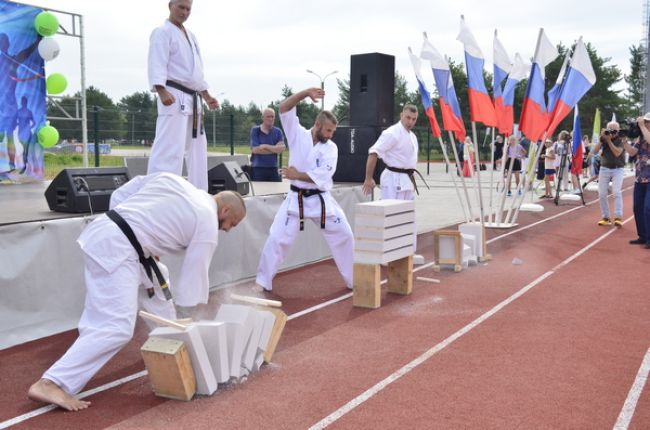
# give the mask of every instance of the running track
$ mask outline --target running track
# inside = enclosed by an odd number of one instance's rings
[[[272,363],[240,385],[227,385],[214,395],[183,403],[153,397],[145,377],[138,377],[144,368],[138,350],[146,338],[145,325],[138,326],[134,340],[91,381],[88,390],[134,375],[135,379],[90,396],[92,407],[77,414],[53,410],[18,423],[11,428],[75,429],[112,428],[118,429],[169,428],[207,429],[394,428],[500,428],[609,429],[613,428],[650,429],[650,389],[646,383],[650,361],[650,250],[626,244],[635,234],[631,218],[621,229],[597,227],[598,203],[582,207],[546,203],[543,213],[520,213],[520,227],[506,231],[489,231],[492,260],[458,273],[421,268],[413,275],[441,279],[440,285],[416,281],[411,297],[385,295],[380,310],[354,309],[347,298],[302,315],[297,313],[347,295],[331,260],[279,275],[272,298],[283,299],[285,312],[292,315]],[[0,429],[41,407],[25,398],[26,389],[73,341],[77,333],[69,332],[0,351]],[[250,284],[216,292],[203,311],[210,316],[231,291],[247,293]],[[429,262],[433,254],[431,234],[419,237],[419,250]],[[626,219],[631,216],[631,184],[628,179],[624,196]],[[597,199],[594,193],[587,194],[588,203]],[[524,262],[513,266],[514,257]]]

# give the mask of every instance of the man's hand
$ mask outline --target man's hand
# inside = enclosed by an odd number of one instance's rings
[[[209,109],[214,110],[219,108],[219,103],[217,99],[213,97],[206,91],[202,94],[204,100],[207,104],[209,108]]]
[[[156,85],[156,90],[160,99],[162,104],[165,106],[169,106],[175,103],[176,99],[175,98],[165,87],[157,86]]]
[[[371,178],[372,179],[366,179],[363,184],[362,189],[363,193],[367,195],[370,195],[376,185],[375,181]]]
[[[322,89],[317,87],[313,87],[306,90],[307,96],[311,98],[311,100],[315,103],[322,99],[325,95],[325,91]]]
[[[282,175],[282,177],[290,180],[299,179],[300,173],[295,167],[291,166],[288,167],[280,169],[280,171]]]

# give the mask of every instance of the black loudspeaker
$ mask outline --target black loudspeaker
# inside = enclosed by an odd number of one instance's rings
[[[350,82],[350,124],[354,126],[374,126],[387,127],[391,125],[394,119],[395,57],[390,55],[376,53],[351,55]]]
[[[50,210],[61,212],[78,213],[91,212],[91,205],[93,212],[105,211],[109,210],[110,197],[112,192],[130,180],[126,167],[111,167],[109,168],[79,168],[65,169],[56,176],[46,190],[45,195]]]
[[[208,192],[211,194],[216,194],[224,190],[236,191],[243,196],[248,194],[250,190],[250,185],[249,180],[244,171],[237,162],[231,161],[227,161],[217,165],[208,171]]]
[[[338,149],[338,155],[337,168],[332,181],[339,182],[364,182],[365,178],[365,171],[369,148],[374,144],[380,135],[383,129],[382,127],[361,126],[357,127],[339,126],[336,130],[332,139],[337,145]],[[376,183],[379,184],[379,177],[384,168],[383,162],[379,159],[373,177]]]

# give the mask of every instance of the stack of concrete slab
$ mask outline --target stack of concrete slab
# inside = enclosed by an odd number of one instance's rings
[[[190,323],[186,325],[167,320],[141,312],[142,316],[163,325],[152,330],[148,342],[154,339],[169,339],[182,342],[186,347],[196,384],[196,394],[211,395],[217,390],[219,383],[238,381],[253,372],[258,371],[264,362],[268,362],[286,321],[286,314],[277,309],[231,304],[222,304],[214,320],[204,320]],[[170,384],[174,386],[183,387],[183,393],[170,393],[167,387],[164,393],[156,390],[157,386],[169,387],[169,367],[182,360],[177,357],[165,361],[166,365],[161,367],[160,362],[166,359],[157,349],[155,353],[148,352],[154,348],[148,346],[145,363],[156,394],[166,397],[180,399],[187,399],[187,387],[193,385],[189,383]],[[167,369],[164,374],[157,374],[157,369]],[[168,348],[174,355],[180,348]],[[143,346],[143,357],[146,350]]]
[[[367,264],[383,264],[409,256],[414,254],[415,224],[415,206],[414,201],[408,201],[387,199],[356,204],[354,233],[355,239],[354,263]]]

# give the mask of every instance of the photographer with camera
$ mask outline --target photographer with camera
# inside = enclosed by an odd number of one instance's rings
[[[637,231],[638,238],[634,240],[630,240],[629,244],[645,244],[645,248],[650,248],[650,193],[647,186],[650,182],[650,163],[649,159],[650,155],[650,112],[641,117],[637,118],[636,124],[638,127],[638,131],[634,127],[635,123],[630,125],[629,137],[635,137],[640,134],[638,141],[631,145],[625,142],[625,149],[630,156],[636,156],[635,169],[635,180],[633,198],[633,209]]]
[[[601,226],[607,226],[612,225],[608,203],[608,187],[610,180],[612,183],[612,191],[614,195],[615,210],[613,223],[618,227],[622,226],[623,207],[622,196],[622,186],[624,175],[625,155],[624,155],[626,140],[622,135],[619,135],[620,127],[618,122],[613,121],[607,124],[607,128],[602,131],[599,141],[594,148],[594,153],[598,153],[602,148],[601,160],[601,164],[598,178],[599,186],[598,192],[602,218],[597,224]]]

